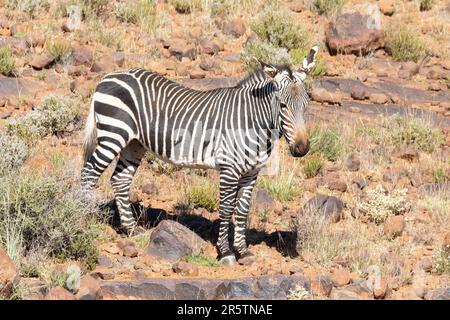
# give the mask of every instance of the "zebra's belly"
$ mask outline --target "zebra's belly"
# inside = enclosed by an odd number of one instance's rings
[[[209,157],[202,160],[194,159],[190,159],[187,157],[169,157],[165,156],[155,153],[152,151],[155,156],[159,159],[167,163],[182,167],[198,169],[216,169],[217,171],[218,167],[216,161],[217,160],[213,157]]]

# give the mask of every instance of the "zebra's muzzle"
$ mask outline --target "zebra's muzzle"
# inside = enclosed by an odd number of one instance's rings
[[[302,157],[306,155],[308,153],[309,149],[309,140],[307,139],[303,139],[299,141],[290,146],[290,151],[293,157]]]

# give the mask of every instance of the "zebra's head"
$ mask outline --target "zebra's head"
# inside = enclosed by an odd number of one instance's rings
[[[288,143],[291,154],[295,157],[301,157],[307,154],[309,150],[309,143],[306,130],[305,117],[306,108],[309,102],[309,98],[304,86],[304,81],[315,65],[315,59],[319,48],[315,45],[304,59],[302,65],[294,70],[285,66],[274,66],[261,62],[262,68],[265,74],[275,83],[276,91],[276,106],[279,110],[279,114],[278,118],[280,131],[285,137]]]

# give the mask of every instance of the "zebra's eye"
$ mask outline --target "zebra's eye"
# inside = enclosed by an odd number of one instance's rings
[[[285,103],[281,102],[280,101],[280,105],[281,109],[287,108],[287,105]]]

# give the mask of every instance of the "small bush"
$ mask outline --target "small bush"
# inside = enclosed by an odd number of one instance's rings
[[[190,253],[185,257],[185,261],[194,264],[209,267],[218,267],[219,265],[218,261],[214,258],[207,256],[204,255],[200,253]]]
[[[388,52],[395,60],[402,61],[417,61],[426,54],[426,43],[422,39],[420,35],[413,29],[404,25],[400,25],[398,26],[390,26],[386,31],[386,42],[385,46]]]
[[[119,20],[123,22],[132,23],[136,24],[137,22],[141,23],[150,16],[154,16],[156,13],[156,3],[152,0],[141,0],[131,3],[125,3],[121,2],[116,4],[115,13]]]
[[[258,40],[252,40],[247,43],[242,52],[241,57],[244,62],[249,69],[254,69],[259,67],[259,63],[253,59],[255,58],[264,62],[274,64],[284,64],[291,65],[292,63],[291,58],[288,52],[285,48],[278,48],[270,44],[270,43]]]
[[[32,17],[36,17],[38,13],[48,10],[50,6],[49,1],[45,0],[6,0],[6,4],[5,2],[7,8],[15,10],[19,10],[26,13]]]
[[[366,199],[359,204],[359,211],[368,216],[368,218],[376,223],[384,222],[389,216],[397,215],[405,212],[409,210],[410,206],[409,202],[407,202],[405,198],[408,189],[397,189],[392,191],[392,193],[388,193],[380,184],[376,188],[367,190]]]
[[[420,0],[420,6],[419,4],[420,11],[426,11],[431,10],[431,9],[433,5],[433,0]]]
[[[445,171],[443,168],[439,167],[435,169],[433,169],[432,174],[433,178],[433,182],[438,183],[443,183],[448,181],[449,179],[449,178],[445,172]]]
[[[448,248],[443,248],[439,250],[438,251],[434,263],[436,267],[435,267],[438,274],[450,274],[450,249]]]
[[[323,166],[323,161],[321,157],[317,155],[314,155],[304,158],[303,167],[304,172],[307,178],[311,178],[316,176],[320,171]]]
[[[201,7],[201,1],[199,0],[171,0],[170,2],[178,13],[188,14],[192,12],[196,9],[200,9]]]
[[[95,227],[98,223],[95,217],[98,211],[97,205],[80,195],[80,191],[72,187],[73,179],[67,174],[50,175],[46,172],[36,172],[32,169],[22,170],[19,174],[6,175],[0,178],[0,229],[0,245],[18,253],[15,257],[38,251],[42,252],[46,255],[62,260],[69,259],[78,259],[89,269],[96,265],[97,252],[93,242],[96,235]]]
[[[79,118],[79,106],[77,102],[74,98],[62,98],[57,96],[49,95],[38,105],[36,109],[23,116],[9,121],[6,125],[6,131],[9,135],[21,139],[29,145],[30,145],[40,138],[50,134],[57,134],[63,132],[70,123],[75,123]]]
[[[1,152],[0,163],[0,176],[1,176],[21,166],[29,154],[29,149],[28,145],[18,138],[4,133],[0,131],[0,148]]]
[[[7,76],[13,75],[15,70],[15,62],[14,57],[12,53],[12,51],[9,47],[5,46],[0,48],[0,74]]]
[[[309,291],[304,287],[300,285],[297,284],[295,287],[290,290],[287,296],[287,299],[290,300],[309,300],[311,299],[311,295]]]
[[[313,129],[309,130],[308,136],[310,143],[310,154],[322,154],[327,160],[332,161],[336,161],[342,153],[344,149],[343,143],[337,132],[333,129],[329,128],[323,128],[319,125],[316,125]]]
[[[326,74],[327,70],[326,64],[323,61],[320,56],[317,56],[315,63],[315,65],[309,76],[314,79],[318,77],[322,76]],[[298,49],[294,49],[289,52],[292,62],[294,66],[303,64],[302,63],[304,58],[308,55],[309,51],[305,48],[301,49],[300,48]]]
[[[90,16],[97,16],[104,12],[107,7],[109,1],[107,0],[80,0],[81,6],[83,11],[85,15]]]
[[[299,192],[294,183],[292,173],[288,176],[283,174],[279,174],[274,178],[267,178],[265,177],[258,181],[259,186],[268,192],[273,196],[280,201],[288,201],[292,200],[297,196]]]
[[[47,44],[46,45],[46,49],[55,57],[55,61],[60,62],[61,62],[69,57],[72,51],[72,49],[70,43],[64,39],[60,38],[55,38],[45,43]]]
[[[121,51],[123,46],[121,38],[116,32],[105,27],[101,21],[96,19],[90,21],[89,28],[89,36],[92,41],[100,43],[105,46],[112,48],[118,51]]]
[[[219,192],[217,183],[208,180],[204,180],[204,182],[200,184],[194,185],[189,187],[187,191],[187,198],[189,204],[195,207],[201,207],[206,209],[209,211],[214,211],[217,207],[219,200]]]
[[[300,24],[296,23],[293,17],[287,12],[270,7],[257,16],[251,23],[251,29],[258,35],[261,40],[266,41],[276,47],[283,47],[289,50],[299,48],[304,48],[308,47],[310,41],[306,32]]]
[[[313,0],[312,5],[312,9],[320,15],[332,16],[333,15],[340,12],[345,3],[345,0]]]

